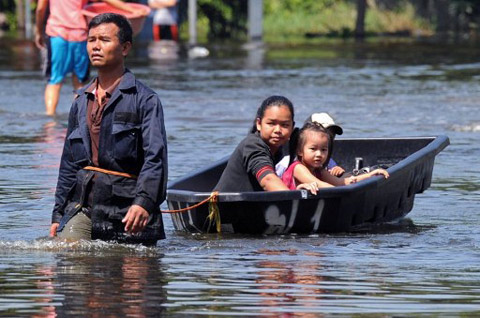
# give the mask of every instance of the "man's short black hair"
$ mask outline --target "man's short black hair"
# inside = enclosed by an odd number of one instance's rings
[[[127,18],[123,15],[114,13],[104,13],[96,16],[89,22],[88,26],[88,30],[89,30],[102,24],[111,23],[115,24],[119,29],[117,36],[119,40],[122,44],[126,42],[133,42],[133,33],[131,25]]]

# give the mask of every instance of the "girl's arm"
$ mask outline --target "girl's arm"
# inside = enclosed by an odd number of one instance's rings
[[[333,184],[331,185],[339,186],[346,185],[358,182],[359,181],[364,180],[376,175],[382,175],[386,178],[390,177],[389,176],[388,172],[386,170],[382,169],[377,169],[368,173],[356,176],[345,177],[341,178],[336,177],[330,174],[328,171],[324,170],[321,171],[321,179],[328,183]]]
[[[334,186],[341,186],[350,184],[356,182],[356,177],[337,177],[333,175],[325,169],[321,170],[321,174],[320,176],[321,180]]]
[[[296,182],[300,184],[297,188],[298,189],[303,188],[310,189],[309,187],[305,187],[305,183],[310,185],[315,184],[317,188],[314,190],[321,188],[323,188],[332,187],[333,185],[327,181],[328,182],[325,182],[317,178],[309,171],[307,167],[300,163],[295,166],[293,175],[295,179]],[[299,187],[302,186],[302,183],[304,187]],[[327,172],[328,173],[329,172],[325,170],[325,172]],[[315,194],[317,193],[311,192]]]
[[[373,176],[378,175],[383,175],[385,179],[389,177],[389,173],[384,169],[377,169],[365,174],[359,175],[353,178],[356,178],[356,182],[367,179]]]

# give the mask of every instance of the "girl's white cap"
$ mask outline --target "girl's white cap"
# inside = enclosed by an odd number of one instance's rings
[[[306,122],[314,122],[320,124],[325,128],[330,130],[337,135],[342,135],[343,133],[343,129],[335,123],[332,117],[328,114],[324,112],[320,113],[314,113],[307,118]]]

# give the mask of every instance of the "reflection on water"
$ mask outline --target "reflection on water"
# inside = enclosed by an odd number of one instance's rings
[[[386,314],[417,317],[421,314],[453,314],[463,312],[462,317],[475,317],[480,299],[475,282],[477,275],[463,271],[473,265],[456,261],[435,264],[436,255],[422,255],[417,249],[422,247],[415,238],[400,242],[401,236],[393,234],[395,238],[326,236],[322,237],[287,237],[270,239],[231,237],[227,240],[219,240],[212,235],[210,241],[201,240],[197,249],[177,249],[171,245],[162,251],[152,248],[140,248],[99,242],[89,243],[54,243],[47,241],[2,244],[0,276],[2,277],[0,311],[18,317],[65,317],[69,316],[156,317],[163,315],[199,316],[223,314],[228,316],[239,315],[286,317],[318,317],[323,315]],[[186,238],[186,245],[195,245],[191,238]]]
[[[37,50],[33,41],[29,41],[25,40],[24,41],[12,40],[5,38],[0,38],[0,69],[15,70],[21,71],[24,70],[32,70],[40,67],[41,63],[39,58],[35,58],[36,53],[37,55]]]
[[[0,289],[2,293],[2,301],[0,301],[0,312],[8,313],[13,316],[58,317],[84,316],[95,317],[152,317],[161,315],[164,310],[162,306],[166,299],[164,289],[165,281],[161,263],[162,255],[153,250],[122,247],[98,242],[56,243],[45,241],[31,245],[13,244],[2,247],[12,249],[13,255],[0,254],[3,266],[0,270],[0,276],[5,278]],[[35,254],[28,255],[33,259],[50,258],[46,261],[37,261],[21,269],[11,268],[12,260],[22,258],[17,249],[24,248],[24,253],[32,253],[33,246],[39,249]],[[59,251],[52,256],[45,254],[45,250],[55,250]]]
[[[190,61],[184,51],[167,58],[169,51],[160,46],[138,47],[127,63],[139,78],[158,92],[164,105],[169,144],[170,179],[174,179],[229,154],[247,132],[259,103],[270,94],[285,94],[295,103],[297,124],[313,112],[327,111],[343,126],[345,137],[448,135],[452,144],[436,158],[431,189],[416,196],[414,210],[401,222],[359,229],[355,232],[332,235],[254,237],[237,235],[188,234],[175,232],[169,217],[165,217],[167,239],[152,248],[93,242],[67,243],[38,238],[48,233],[59,162],[72,95],[68,85],[62,90],[58,117],[44,117],[43,96],[44,83],[38,57],[28,44],[0,42],[0,290],[0,315],[20,317],[136,317],[183,316],[352,317],[475,317],[480,313],[480,216],[477,212],[480,201],[480,183],[478,135],[480,122],[478,81],[480,68],[479,47],[424,44],[411,42],[363,43],[325,41],[320,45],[303,45],[296,47],[254,46],[209,47],[210,57]]]
[[[171,60],[175,60],[179,58],[180,50],[179,44],[176,41],[164,40],[162,41],[154,41],[149,43],[147,48],[148,52],[148,57],[151,61],[156,62],[170,62]]]

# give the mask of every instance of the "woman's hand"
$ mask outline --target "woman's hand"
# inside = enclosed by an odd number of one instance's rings
[[[309,190],[312,194],[316,195],[319,188],[316,182],[312,182],[310,183],[303,183],[297,186],[296,188],[297,190],[304,189]]]

